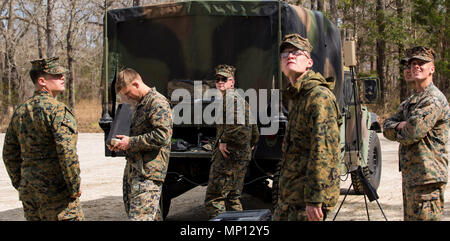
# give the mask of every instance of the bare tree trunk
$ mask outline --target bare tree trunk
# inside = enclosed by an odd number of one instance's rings
[[[370,71],[373,72],[376,70],[376,62],[374,56],[372,56],[374,55],[370,56]]]
[[[70,109],[74,110],[75,106],[75,93],[74,73],[73,64],[74,60],[73,53],[73,43],[72,45],[74,30],[74,24],[77,5],[77,0],[70,0],[70,11],[69,18],[68,22],[69,22],[68,28],[66,36],[67,52],[66,50],[68,67],[69,72],[67,76],[68,84],[68,104]]]
[[[336,25],[338,24],[338,11],[337,7],[336,0],[330,0],[329,2],[330,6],[330,10],[332,22]]]
[[[0,111],[1,111],[0,113],[4,113],[4,106],[6,106],[5,100],[4,96],[5,97],[4,93],[6,89],[5,86],[4,78],[4,74],[6,70],[5,65],[5,60],[6,58],[4,53],[1,49],[0,52]],[[3,115],[0,115],[0,124],[3,120]],[[2,25],[1,23],[0,26],[0,31],[1,29]]]
[[[9,95],[10,106],[12,107],[16,106],[19,102],[21,97],[21,92],[22,94],[21,87],[23,87],[19,84],[22,82],[21,77],[18,72],[17,65],[15,59],[15,47],[10,48],[12,49],[7,50],[8,62],[9,66],[9,83],[10,83],[9,87],[10,87]]]
[[[11,71],[11,61],[13,61],[13,59],[11,59],[11,54],[12,54],[11,50],[13,49],[12,38],[13,32],[12,30],[15,17],[14,11],[15,1],[16,0],[11,0],[9,4],[8,13],[9,18],[8,20],[5,38],[5,73],[4,77],[5,89],[5,98],[6,106],[9,107],[12,103],[12,94]],[[7,112],[7,115],[11,113]],[[10,109],[8,107],[7,111]]]
[[[355,40],[356,40],[357,30],[357,19],[358,21],[357,15],[358,17],[357,11],[357,7],[356,0],[352,0],[353,9],[353,13],[352,17],[353,21],[353,31],[352,35]]]
[[[302,6],[303,2],[303,0],[297,0],[295,3],[295,5],[300,6]]]
[[[359,73],[363,71],[363,63],[365,59],[366,53],[366,51],[358,51],[357,56],[356,55],[357,59],[356,72]],[[357,36],[356,41],[356,49],[358,49],[363,50],[363,46],[365,43],[365,41],[363,37],[361,36]]]
[[[52,0],[47,0],[47,18],[46,22],[47,26],[46,32],[47,40],[47,57],[51,57],[55,56],[55,50],[54,35],[55,35],[54,31],[53,11],[54,5],[54,1]]]
[[[311,0],[310,6],[311,10],[316,10],[316,4],[315,0]]]
[[[42,39],[42,33],[39,25],[36,25],[37,37],[38,47],[38,51],[39,59],[44,58],[44,55]]]
[[[436,59],[438,59],[443,62],[449,61],[448,60],[448,56],[446,59],[446,47],[448,43],[448,38],[446,37],[447,25],[449,23],[448,18],[448,6],[450,5],[447,0],[444,13],[447,13],[444,17],[443,23],[445,24],[444,26],[440,25],[438,32],[438,46]],[[441,91],[445,93],[449,87],[449,80],[447,75],[447,78],[443,69],[436,69],[435,76],[436,74],[436,81],[437,81],[439,85],[437,85]],[[444,66],[446,65],[442,65],[440,66]]]
[[[444,21],[446,27],[442,26],[441,27],[441,32],[440,30],[441,37],[439,43],[441,46],[441,51],[440,49],[441,56],[441,60],[445,61],[449,61],[446,58],[447,53],[447,49],[449,46],[449,41],[447,29],[450,23],[449,18],[448,12],[448,8],[450,4],[448,0],[446,3],[445,10],[446,15],[444,15],[445,20]],[[441,83],[443,83],[443,86],[442,91],[448,92],[446,91],[450,88],[449,80],[449,76],[445,75],[446,73],[447,72],[442,72],[444,73],[441,77]]]
[[[400,75],[398,88],[400,91],[400,103],[408,97],[408,93],[406,81],[403,75],[403,71],[404,67],[399,64],[399,75]],[[403,0],[396,0],[397,16],[398,19],[403,19]],[[397,46],[398,48],[398,52],[399,60],[401,60],[404,56],[405,48],[403,44],[400,40]]]
[[[16,0],[10,0],[9,3],[8,16],[7,29],[4,29],[5,33],[5,58],[4,73],[2,81],[4,86],[4,108],[1,112],[9,116],[14,106],[14,105],[18,104],[21,78],[18,71],[15,59],[15,50],[14,23],[16,18],[15,14],[14,9],[16,5]]]
[[[317,0],[317,10],[323,12],[324,12],[325,8],[324,4],[324,0]]]
[[[377,57],[377,70],[378,76],[380,80],[381,94],[381,103],[385,103],[386,90],[385,66],[386,60],[385,52],[386,48],[386,44],[384,36],[385,35],[385,31],[384,8],[384,4],[382,0],[377,0],[376,9],[376,21],[378,29],[379,36],[376,41]],[[383,104],[383,109],[387,109],[386,108],[385,104]]]

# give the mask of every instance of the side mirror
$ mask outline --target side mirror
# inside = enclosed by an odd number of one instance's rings
[[[365,104],[374,104],[378,102],[380,94],[379,95],[380,91],[379,79],[375,77],[366,77],[358,79],[358,82],[362,84],[363,91],[362,92],[362,102]]]

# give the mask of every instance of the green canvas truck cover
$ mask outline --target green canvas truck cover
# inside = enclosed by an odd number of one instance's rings
[[[341,40],[339,31],[322,13],[276,1],[186,1],[174,3],[109,10],[106,15],[107,22],[106,33],[108,50],[105,54],[108,83],[106,90],[108,113],[114,118],[116,95],[114,88],[116,74],[123,68],[130,67],[138,71],[149,86],[153,86],[170,100],[169,92],[175,82],[185,86],[192,85],[192,81],[201,80],[205,85],[214,86],[214,67],[220,64],[228,64],[236,67],[236,87],[245,90],[252,88],[257,89],[284,89],[288,82],[286,78],[279,78],[279,37],[291,33],[297,33],[308,38],[313,46],[312,57],[314,61],[313,70],[321,73],[326,77],[334,77],[336,83],[334,91],[341,106],[343,102],[341,98],[343,75],[341,55]],[[281,8],[281,35],[279,31],[279,4]]]

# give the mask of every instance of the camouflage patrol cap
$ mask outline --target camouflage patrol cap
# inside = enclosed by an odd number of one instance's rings
[[[405,53],[405,57],[401,59],[400,64],[403,65],[407,64],[412,55],[412,48],[408,48],[410,49],[406,49]]]
[[[32,65],[31,71],[32,70],[42,71],[49,74],[63,74],[68,72],[68,70],[59,64],[57,61],[60,57],[50,57],[52,58],[43,59],[39,59],[31,61],[30,62]]]
[[[411,49],[411,56],[408,61],[408,62],[412,60],[413,59],[419,59],[427,62],[431,62],[434,61],[435,56],[435,52],[430,48],[421,46],[417,46],[412,48]]]
[[[311,52],[313,48],[310,43],[308,39],[306,38],[301,37],[299,34],[288,34],[286,35],[285,35],[284,39],[280,46],[280,54],[287,46],[291,45],[301,50],[306,51],[310,53]]]
[[[235,67],[223,64],[220,65],[219,65],[215,68],[216,74],[216,75],[220,75],[226,77],[232,77],[234,78],[236,68]]]

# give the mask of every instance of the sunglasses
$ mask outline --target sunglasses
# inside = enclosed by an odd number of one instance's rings
[[[226,77],[221,76],[217,76],[216,81],[216,83],[223,82],[227,82],[228,80],[228,78]]]
[[[63,74],[47,74],[47,79],[54,79],[58,80],[63,79],[61,78],[65,75]]]

